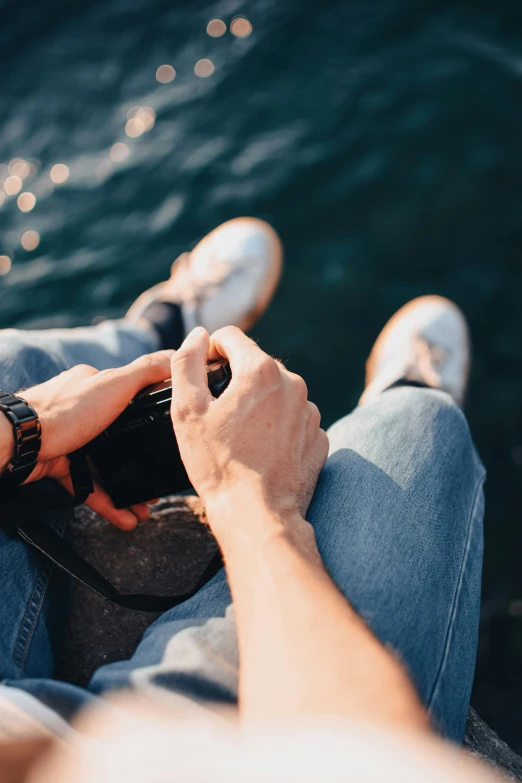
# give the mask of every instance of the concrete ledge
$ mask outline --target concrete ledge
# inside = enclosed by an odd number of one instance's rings
[[[131,533],[122,532],[110,525],[85,506],[78,509],[68,531],[68,538],[72,545],[122,592],[143,592],[161,595],[177,595],[188,591],[194,586],[217,548],[216,544],[205,523],[204,508],[197,497],[171,497],[158,503],[151,518]],[[129,610],[104,600],[90,590],[73,580],[71,609],[68,635],[59,673],[61,679],[81,685],[86,685],[94,671],[103,664],[131,657],[146,628],[157,618],[156,614]]]

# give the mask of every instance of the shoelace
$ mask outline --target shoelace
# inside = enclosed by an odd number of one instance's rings
[[[179,301],[198,313],[201,303],[213,296],[225,277],[233,278],[242,272],[240,268],[231,269],[229,262],[212,256],[206,268],[207,276],[203,279],[195,277],[190,266],[190,253],[182,253],[174,263],[176,274],[176,289],[179,293]]]
[[[415,374],[421,375],[421,379],[429,385],[436,386],[439,380],[440,375],[440,371],[449,357],[449,353],[439,345],[432,344],[428,339],[420,335],[416,335],[413,344],[412,368],[417,368]]]

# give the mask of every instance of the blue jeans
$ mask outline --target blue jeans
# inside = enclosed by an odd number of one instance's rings
[[[478,631],[483,540],[483,492],[484,470],[473,445],[464,415],[448,395],[433,390],[404,387],[386,391],[374,402],[356,410],[329,429],[330,455],[320,477],[308,516],[315,529],[319,549],[332,578],[382,642],[402,660],[441,733],[456,741],[462,740],[473,679]],[[166,612],[147,630],[132,659],[98,668],[86,690],[54,679],[55,647],[62,636],[68,598],[59,574],[36,553],[0,529],[0,572],[4,581],[0,615],[0,676],[2,692],[19,701],[30,694],[65,717],[114,688],[129,687],[142,691],[164,688],[198,701],[236,702],[238,661],[233,608],[224,570],[190,600]],[[0,333],[0,388],[11,391],[40,382],[76,363],[89,363],[101,369],[126,363],[156,347],[152,335],[124,322],[108,322],[92,328],[38,332],[5,331]],[[52,523],[63,527],[63,520],[58,517]]]

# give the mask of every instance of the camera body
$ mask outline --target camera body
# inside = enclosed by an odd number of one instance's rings
[[[86,449],[103,487],[108,492],[116,508],[122,508],[186,490],[192,487],[181,458],[170,415],[172,395],[172,385],[170,380],[148,387],[138,394],[121,415],[102,433],[89,444]],[[231,380],[230,366],[225,359],[207,364],[208,387],[214,397],[219,397]]]

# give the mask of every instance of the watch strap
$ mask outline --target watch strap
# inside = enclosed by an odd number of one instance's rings
[[[12,425],[14,437],[14,452],[8,467],[2,476],[1,483],[19,485],[23,483],[30,475],[37,464],[41,443],[41,425],[36,411],[22,398],[5,391],[0,391],[0,410],[6,417]]]

